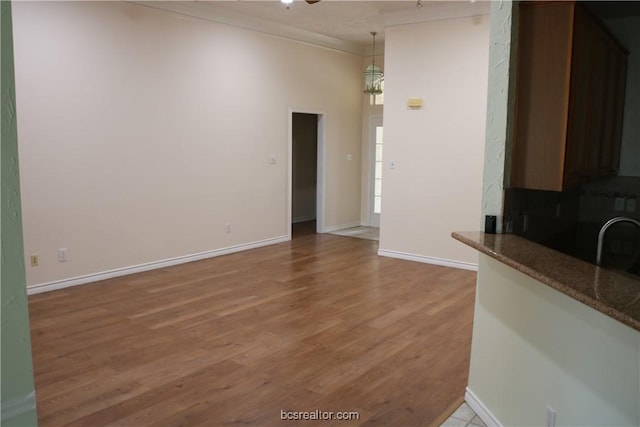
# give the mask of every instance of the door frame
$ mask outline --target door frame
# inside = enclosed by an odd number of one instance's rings
[[[326,168],[325,140],[326,114],[324,111],[320,110],[301,108],[289,108],[288,113],[288,153],[287,176],[288,180],[287,211],[287,220],[288,238],[291,239],[292,235],[292,200],[293,146],[293,113],[313,114],[317,116],[317,159],[316,194],[316,233],[325,233],[324,215],[325,211]]]
[[[375,166],[376,144],[376,126],[383,126],[383,115],[379,114],[369,116],[369,158],[368,175],[367,186],[368,208],[368,226],[375,226],[379,227],[379,220],[377,225],[374,224],[374,187],[373,183],[375,176]]]

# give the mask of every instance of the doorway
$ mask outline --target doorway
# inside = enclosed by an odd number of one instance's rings
[[[370,123],[370,164],[370,199],[370,227],[380,227],[380,217],[382,209],[382,180],[383,158],[383,120],[382,116],[372,116]]]
[[[289,148],[290,158],[289,172],[290,182],[290,207],[289,211],[290,221],[289,237],[292,233],[292,228],[303,233],[312,232],[323,232],[322,210],[323,202],[323,179],[324,117],[322,113],[307,111],[290,111],[290,144]]]

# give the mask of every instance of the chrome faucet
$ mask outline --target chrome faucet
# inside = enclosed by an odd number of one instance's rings
[[[602,250],[604,235],[607,229],[612,225],[619,222],[629,222],[634,224],[640,228],[640,221],[631,218],[625,217],[616,217],[611,219],[604,224],[600,230],[598,237],[597,250],[596,265],[601,266]]]

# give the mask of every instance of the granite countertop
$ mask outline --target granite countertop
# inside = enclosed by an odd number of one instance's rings
[[[621,271],[597,267],[597,266],[554,250],[512,234],[486,234],[482,232],[453,232],[452,237],[509,266],[622,323],[640,331],[640,277]]]

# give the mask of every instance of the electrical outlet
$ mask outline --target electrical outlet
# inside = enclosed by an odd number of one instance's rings
[[[556,411],[551,407],[547,405],[546,408],[546,427],[555,427],[556,415]]]
[[[272,165],[277,163],[277,156],[274,154],[270,154],[269,159],[269,164],[273,164]]]
[[[624,211],[625,209],[625,199],[621,197],[617,197],[615,198],[614,207],[615,211]]]
[[[58,251],[58,258],[59,262],[67,262],[68,260],[68,249],[66,248],[59,248]]]
[[[556,203],[556,218],[560,218],[561,216],[561,205],[560,203]]]
[[[226,225],[226,233],[231,233],[231,225],[232,224],[228,223]]]
[[[39,266],[39,256],[36,254],[34,254],[30,256],[30,262],[32,267],[36,267]]]
[[[632,213],[636,211],[636,199],[634,198],[630,198],[626,200],[626,211]]]

